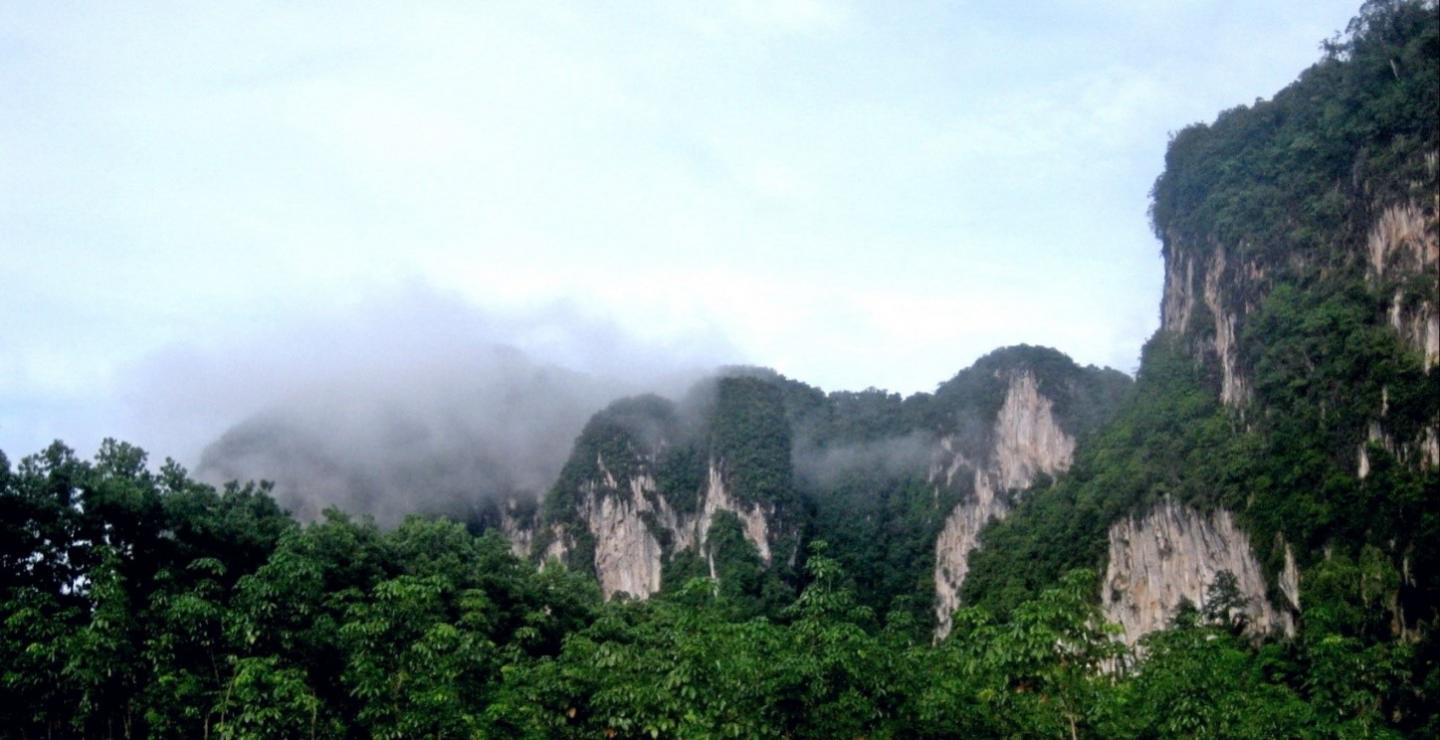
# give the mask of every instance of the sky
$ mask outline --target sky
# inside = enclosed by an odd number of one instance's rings
[[[760,364],[826,389],[930,390],[993,348],[1022,342],[1054,346],[1080,361],[1134,371],[1142,342],[1156,329],[1163,267],[1145,212],[1170,132],[1277,91],[1319,57],[1319,43],[1344,27],[1359,1],[1073,0],[872,3],[819,0],[680,2],[77,2],[13,0],[0,7],[0,446],[13,460],[61,437],[87,455],[103,435],[125,438],[186,461],[240,417],[341,371],[416,361],[413,335],[435,336],[434,345],[505,344],[549,364],[636,381],[721,362]]]

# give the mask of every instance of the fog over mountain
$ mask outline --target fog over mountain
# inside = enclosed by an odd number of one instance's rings
[[[404,291],[371,299],[344,313],[316,319],[273,332],[263,344],[220,354],[188,353],[185,361],[157,365],[139,381],[176,416],[205,398],[223,398],[234,411],[223,434],[212,430],[195,474],[216,484],[235,479],[272,480],[278,500],[302,519],[313,519],[329,506],[372,515],[386,525],[413,511],[469,516],[500,495],[534,496],[552,481],[586,418],[613,399],[645,389],[676,393],[726,353],[723,340],[694,338],[671,344],[646,343],[563,305],[521,314],[488,312],[419,285]]]

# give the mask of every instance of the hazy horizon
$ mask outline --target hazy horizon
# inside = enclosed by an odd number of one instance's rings
[[[1344,27],[1358,2],[1248,4],[1199,0],[1162,6],[1072,2],[891,5],[807,0],[766,3],[737,0],[705,8],[678,3],[429,5],[399,11],[334,4],[132,4],[85,9],[21,2],[0,10],[0,99],[12,114],[0,122],[0,246],[9,277],[0,307],[10,319],[0,330],[0,448],[15,460],[60,437],[87,456],[108,435],[194,465],[202,448],[232,426],[299,393],[361,374],[424,373],[451,358],[500,346],[622,389],[672,381],[720,364],[759,364],[825,389],[930,390],[993,348],[1022,343],[1053,346],[1081,362],[1134,372],[1141,343],[1157,328],[1162,263],[1145,212],[1169,133],[1278,90],[1319,57],[1319,43]]]

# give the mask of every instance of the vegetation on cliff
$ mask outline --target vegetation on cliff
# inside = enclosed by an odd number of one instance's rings
[[[1440,417],[1440,372],[1402,329],[1404,317],[1435,296],[1435,274],[1376,269],[1375,224],[1403,204],[1434,245],[1440,189],[1440,21],[1434,0],[1372,0],[1321,61],[1278,95],[1177,133],[1154,191],[1153,218],[1169,266],[1208,271],[1199,281],[1176,269],[1177,320],[1147,343],[1135,382],[1034,346],[1000,349],[929,394],[827,393],[765,370],[729,369],[679,404],[650,395],[618,402],[591,420],[533,521],[537,554],[565,535],[569,568],[544,566],[513,554],[509,541],[450,520],[411,517],[389,530],[334,510],[302,527],[260,485],[208,487],[169,460],[153,473],[142,450],[110,440],[87,462],[59,443],[14,465],[0,453],[0,734],[25,737],[477,737],[1439,736],[1440,466],[1426,455]],[[1233,512],[1270,576],[1273,603],[1299,611],[1296,636],[1259,639],[1245,632],[1233,575],[1220,573],[1204,598],[1130,651],[1105,624],[1097,595],[1110,526],[1163,500]],[[936,446],[982,459],[1013,373],[1028,373],[1077,447],[1070,471],[1007,495],[1015,510],[983,531],[948,638],[933,644],[934,542],[946,516],[975,486],[934,472]],[[715,474],[738,502],[776,511],[767,564],[739,511],[714,511],[702,548],[681,549],[648,519],[664,550],[661,592],[647,600],[603,599],[591,574],[596,544],[585,523],[586,506],[644,476],[673,513],[695,515]],[[1278,589],[1288,552],[1300,566],[1300,605]]]
[[[811,545],[803,591],[772,618],[754,615],[743,593],[701,578],[648,601],[602,601],[592,579],[564,568],[535,569],[495,534],[475,535],[456,522],[412,517],[388,532],[332,511],[321,521],[299,527],[260,488],[232,486],[220,491],[192,481],[174,464],[146,473],[143,452],[109,442],[91,464],[57,444],[15,467],[0,462],[0,506],[4,507],[0,709],[6,735],[24,737],[397,737],[430,736],[522,737],[667,736],[793,737],[1116,736],[1384,734],[1398,716],[1412,728],[1424,706],[1403,645],[1382,649],[1336,638],[1256,649],[1216,615],[1192,613],[1146,643],[1148,656],[1134,664],[1101,627],[1087,571],[1072,572],[998,621],[981,609],[961,609],[952,636],[938,646],[914,635],[902,610],[885,620],[857,601],[842,568],[822,542]]]
[[[1352,24],[1349,38],[1327,44],[1327,56],[1272,100],[1225,112],[1213,125],[1194,125],[1176,136],[1155,189],[1154,224],[1172,260],[1178,252],[1231,246],[1242,263],[1217,276],[1221,292],[1241,285],[1254,291],[1235,298],[1239,365],[1255,397],[1237,409],[1220,404],[1218,358],[1203,320],[1157,335],[1145,348],[1135,394],[1093,444],[1081,449],[1073,473],[1046,490],[1033,492],[1013,518],[989,530],[966,587],[969,598],[1003,612],[1073,566],[1095,567],[1103,557],[1106,526],[1167,496],[1203,508],[1224,507],[1240,514],[1272,575],[1282,569],[1285,543],[1291,546],[1303,569],[1340,567],[1373,548],[1384,552],[1388,577],[1400,580],[1392,617],[1429,632],[1437,615],[1435,564],[1440,523],[1435,506],[1440,470],[1417,445],[1440,421],[1440,373],[1425,371],[1423,351],[1404,342],[1386,317],[1391,287],[1367,281],[1367,236],[1386,203],[1438,192],[1433,153],[1440,149],[1440,28],[1433,3],[1371,2]],[[1322,610],[1328,605],[1308,596],[1304,608]],[[1437,215],[1430,205],[1427,217],[1433,241]],[[1436,274],[1415,276],[1436,290]]]

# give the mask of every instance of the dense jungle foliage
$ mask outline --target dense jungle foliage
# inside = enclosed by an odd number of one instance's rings
[[[1222,112],[1213,124],[1194,124],[1175,134],[1169,145],[1164,173],[1155,182],[1151,214],[1156,232],[1165,241],[1184,240],[1190,248],[1211,249],[1221,244],[1241,254],[1264,257],[1275,268],[1290,260],[1339,266],[1363,259],[1363,251],[1353,249],[1383,207],[1417,195],[1427,200],[1435,197],[1435,173],[1425,161],[1440,143],[1440,39],[1434,3],[1412,0],[1370,0],[1351,23],[1346,36],[1325,43],[1325,58],[1272,98]]]
[[[1258,647],[1239,637],[1223,613],[1182,613],[1174,629],[1151,637],[1138,664],[1102,629],[1088,571],[1070,572],[998,621],[982,608],[961,609],[951,638],[936,646],[916,637],[902,611],[883,619],[861,604],[824,543],[811,544],[802,590],[772,618],[743,616],[752,611],[711,581],[696,578],[653,600],[602,602],[592,578],[556,566],[541,570],[515,557],[499,536],[472,534],[457,522],[412,518],[389,532],[333,511],[322,521],[299,527],[259,487],[199,485],[169,461],[153,474],[137,448],[108,441],[92,464],[58,445],[0,470],[3,637],[0,641],[0,733],[17,737],[581,737],[728,736],[732,737],[1179,736],[1384,735],[1397,725],[1418,730],[1425,709],[1406,645],[1370,646],[1341,635]]]

